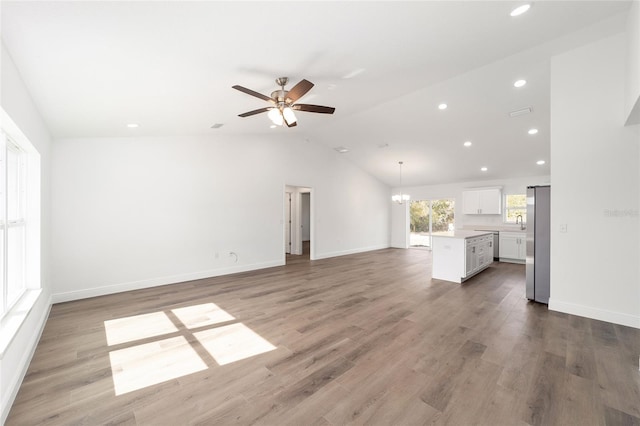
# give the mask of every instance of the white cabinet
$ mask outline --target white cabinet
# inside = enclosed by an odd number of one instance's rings
[[[500,188],[487,188],[489,189],[468,190],[463,192],[463,214],[502,214],[502,192]]]
[[[439,236],[434,234],[432,240],[432,257],[433,261],[432,268],[432,278],[460,283],[488,267],[493,261],[493,234],[476,235],[480,232],[472,232],[456,231],[454,235]]]
[[[526,258],[526,233],[518,232],[500,232],[499,237],[500,244],[499,245],[499,253],[500,261],[503,261],[517,263],[524,263]]]
[[[464,279],[484,269],[493,262],[493,236],[481,236],[466,239],[465,242],[466,246],[465,267],[465,274]]]
[[[473,244],[472,240],[467,240],[466,243],[465,266],[465,273],[464,277],[469,276],[478,269],[477,254],[477,248],[478,250],[477,244]]]

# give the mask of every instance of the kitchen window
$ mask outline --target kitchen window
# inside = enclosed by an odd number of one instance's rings
[[[526,194],[508,194],[505,196],[504,223],[515,224],[516,220],[519,215],[523,216],[522,217],[523,223],[526,223]]]

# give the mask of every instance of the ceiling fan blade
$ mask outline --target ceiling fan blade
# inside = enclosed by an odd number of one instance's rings
[[[267,96],[244,87],[237,85],[232,86],[232,89],[233,88],[240,91],[250,95],[275,104],[275,100],[270,97]]]
[[[307,104],[297,104],[292,106],[292,109],[296,110],[309,112],[329,114],[333,114],[336,108],[331,107]]]
[[[264,107],[266,108],[262,108],[239,114],[239,117],[246,117],[269,111],[270,110],[274,107]]]
[[[314,85],[314,84],[305,79],[303,79],[292,88],[289,91],[287,95],[287,103],[291,104],[306,94]]]

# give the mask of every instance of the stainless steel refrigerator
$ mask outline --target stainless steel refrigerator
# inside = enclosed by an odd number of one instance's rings
[[[550,295],[550,186],[529,186],[527,190],[527,214],[526,257],[526,298],[538,302],[548,304]]]

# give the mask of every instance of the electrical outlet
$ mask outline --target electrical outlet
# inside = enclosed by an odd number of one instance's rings
[[[567,233],[567,228],[568,228],[567,224],[560,224],[560,225],[559,229],[561,233]]]

